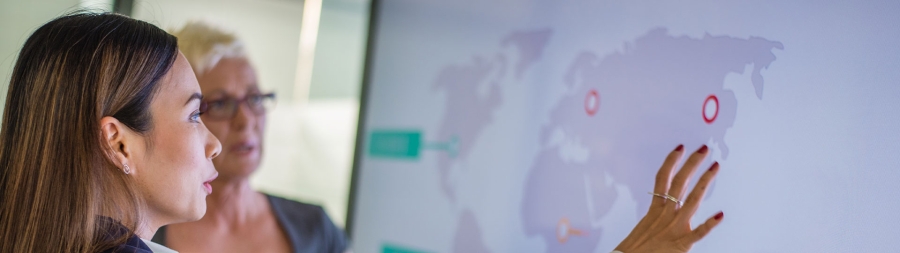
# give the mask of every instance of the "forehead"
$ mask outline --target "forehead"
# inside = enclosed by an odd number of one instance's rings
[[[182,107],[185,101],[195,93],[200,93],[200,88],[196,78],[193,73],[191,67],[184,56],[180,52],[170,70],[163,79],[158,94],[154,100],[159,102],[158,104],[166,105],[172,107]],[[182,103],[174,103],[180,101]]]
[[[223,58],[211,69],[199,77],[199,82],[204,94],[213,95],[217,94],[232,95],[242,95],[248,91],[256,90],[258,89],[256,73],[246,58],[240,57],[238,58]]]

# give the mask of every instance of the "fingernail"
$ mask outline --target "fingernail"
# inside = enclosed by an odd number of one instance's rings
[[[720,211],[719,213],[714,216],[715,221],[716,220],[720,220],[724,217],[724,213]]]
[[[715,162],[709,169],[708,171],[713,171],[717,169],[718,169],[719,165],[718,162]]]
[[[705,145],[704,145],[696,152],[703,154],[707,153],[708,149],[709,148]]]
[[[684,145],[680,145],[674,150],[679,152],[683,151],[684,147]]]

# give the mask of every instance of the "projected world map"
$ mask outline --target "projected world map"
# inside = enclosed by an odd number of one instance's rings
[[[660,161],[645,159],[650,153],[662,158],[672,147],[646,144],[651,143],[683,143],[690,146],[712,143],[724,160],[730,152],[724,136],[735,120],[738,103],[732,91],[723,86],[728,74],[747,75],[758,100],[764,97],[764,79],[761,72],[777,59],[772,51],[785,49],[781,43],[758,37],[740,38],[708,34],[699,38],[670,34],[665,28],[655,28],[624,44],[623,49],[615,52],[598,52],[584,51],[572,59],[565,74],[547,85],[565,85],[566,94],[552,106],[549,123],[541,127],[539,151],[527,171],[521,202],[521,222],[525,235],[541,237],[547,246],[547,252],[591,252],[605,233],[601,222],[622,196],[637,204],[635,216],[641,216],[651,202],[647,194]],[[438,73],[432,88],[447,97],[437,135],[441,140],[458,139],[455,152],[440,155],[437,159],[441,188],[446,198],[455,203],[458,181],[452,176],[454,170],[480,170],[466,162],[470,149],[480,138],[485,128],[492,123],[495,111],[504,101],[502,85],[519,82],[535,62],[539,61],[547,44],[553,41],[552,30],[514,32],[498,43],[503,49],[514,48],[494,55],[475,55],[469,63],[451,63]],[[477,214],[462,208],[453,244],[453,252],[491,252],[484,244]]]

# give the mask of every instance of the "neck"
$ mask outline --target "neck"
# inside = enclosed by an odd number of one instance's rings
[[[158,230],[159,226],[157,226],[147,225],[147,222],[141,222],[135,232],[136,235],[141,238],[144,239],[150,240],[156,232]]]
[[[244,177],[239,179],[221,178],[212,182],[213,193],[207,197],[207,211],[201,221],[228,225],[244,223],[257,215],[263,210],[266,205],[263,195],[253,190],[250,185],[248,178]]]
[[[138,224],[134,231],[137,236],[144,239],[151,239],[155,233],[163,224],[157,224],[158,222],[153,221],[159,221],[159,218],[149,216],[152,214],[147,213],[148,216],[141,216],[141,219]]]
[[[170,224],[178,226],[192,224],[198,225],[202,224],[218,226],[233,227],[245,223],[252,218],[259,214],[268,205],[263,195],[253,190],[250,186],[248,178],[233,180],[226,178],[220,177],[212,182],[213,193],[207,196],[206,202],[207,206],[205,215],[197,222],[180,223]],[[157,224],[151,221],[158,220],[151,217],[144,217],[135,232],[136,235],[144,239],[151,239],[158,229],[165,224]]]

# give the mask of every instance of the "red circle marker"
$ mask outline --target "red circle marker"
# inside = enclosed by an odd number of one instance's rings
[[[590,116],[594,116],[599,109],[600,103],[600,98],[599,94],[596,90],[592,89],[588,92],[584,102],[584,106],[586,113]]]
[[[716,96],[713,94],[714,95],[709,95],[706,99],[703,104],[702,115],[704,120],[707,124],[711,124],[714,122],[718,115],[719,109],[719,102]],[[714,103],[714,111],[712,115],[713,116],[708,117],[707,114],[707,107],[710,103]]]

